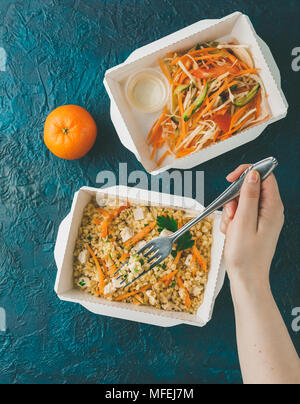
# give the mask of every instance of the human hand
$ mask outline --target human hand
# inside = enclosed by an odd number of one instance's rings
[[[284,220],[284,209],[275,177],[272,173],[262,184],[258,171],[252,171],[247,176],[242,188],[240,197],[226,205],[223,210],[223,214],[221,226],[221,231],[226,234],[225,251],[225,257],[228,275],[230,279],[232,287],[237,283],[251,288],[255,288],[269,285],[269,275],[271,263],[274,256],[279,236],[283,226]],[[227,177],[228,182],[233,182],[238,179],[243,172],[250,166],[248,165],[242,165]]]

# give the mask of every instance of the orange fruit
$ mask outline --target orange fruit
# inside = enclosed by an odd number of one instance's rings
[[[94,144],[96,139],[97,131],[96,123],[88,111],[79,106],[73,105],[64,105],[53,110],[47,117],[44,128],[44,141],[49,150],[56,156],[63,159],[72,160],[78,159],[87,154]]]

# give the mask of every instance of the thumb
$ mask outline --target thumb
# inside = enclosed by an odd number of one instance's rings
[[[240,221],[243,227],[253,231],[257,231],[258,221],[259,204],[261,189],[261,183],[260,174],[256,171],[252,169],[247,175],[241,190],[241,193],[238,207],[236,215],[237,220]]]

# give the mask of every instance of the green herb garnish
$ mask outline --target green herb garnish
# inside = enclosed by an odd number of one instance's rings
[[[145,262],[144,261],[143,259],[140,259],[140,262],[142,266],[143,266]]]
[[[168,216],[158,216],[157,219],[157,225],[159,229],[160,232],[165,229],[173,232],[174,233],[178,230],[178,226],[177,223],[174,218],[170,218],[170,216],[166,215]],[[175,259],[178,251],[182,251],[191,248],[194,244],[194,240],[192,240],[192,236],[190,232],[187,232],[182,236],[178,239],[177,246],[177,251],[172,251],[172,255]]]
[[[83,287],[85,286],[85,282],[83,280],[79,282],[79,284],[82,288]]]
[[[192,241],[192,236],[190,232],[188,232],[186,233],[178,239],[178,242],[177,251],[182,251],[193,247],[195,243],[193,239]]]
[[[170,218],[167,214],[167,216],[158,216],[157,219],[157,225],[160,231],[162,231],[165,229],[169,231],[175,232],[178,230],[178,226],[174,218]]]
[[[173,258],[176,258],[177,254],[177,251],[176,250],[172,250],[171,254]]]

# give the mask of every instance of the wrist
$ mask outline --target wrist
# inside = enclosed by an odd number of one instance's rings
[[[247,274],[249,276],[241,276],[239,270],[234,271],[234,276],[229,274],[231,292],[234,303],[237,303],[245,299],[250,299],[261,300],[272,296],[271,288],[269,280],[268,271],[256,271],[260,275],[256,277],[254,272],[248,269]],[[262,273],[265,273],[266,275],[262,277]]]

